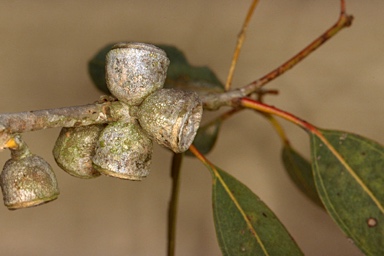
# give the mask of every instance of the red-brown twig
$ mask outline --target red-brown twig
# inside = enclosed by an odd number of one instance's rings
[[[353,18],[353,16],[347,14],[344,0],[341,0],[341,9],[339,17],[336,23],[331,27],[327,30],[319,37],[297,54],[287,61],[269,73],[262,77],[256,80],[241,88],[223,93],[219,94],[211,94],[205,95],[202,99],[204,103],[204,106],[206,109],[213,110],[217,109],[222,106],[227,105],[234,105],[232,101],[240,98],[245,97],[254,92],[258,90],[267,83],[281,75],[293,67],[335,35],[342,29],[351,25]]]
[[[290,113],[277,108],[249,98],[242,98],[238,100],[238,105],[249,109],[253,109],[261,112],[264,113],[278,116],[297,125],[307,131],[313,133],[317,133],[317,128],[315,127],[311,124],[297,117]]]
[[[258,89],[272,80],[281,75],[293,67],[301,61],[311,53],[317,49],[342,29],[351,25],[352,24],[353,16],[348,14],[347,16],[345,6],[345,1],[341,0],[341,9],[339,18],[337,22],[323,34],[311,43],[301,51],[297,54],[274,70],[259,79],[252,82],[243,88],[245,89],[243,90],[252,92]]]

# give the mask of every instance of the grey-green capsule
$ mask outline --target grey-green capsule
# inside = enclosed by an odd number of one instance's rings
[[[92,157],[93,157],[100,133],[106,126],[102,124],[95,125],[83,126],[78,127],[62,128],[54,147],[53,152],[54,158],[59,166],[65,171],[71,175],[80,178],[88,179],[100,176],[100,173],[92,166]]]
[[[119,121],[114,123],[110,123],[101,133],[93,160],[94,167],[100,172],[107,175],[123,179],[136,180],[140,180],[146,177],[149,173],[152,154],[153,143],[142,130],[135,120]]]
[[[196,92],[185,91],[172,89],[160,89],[147,97],[139,107],[137,114],[138,119],[141,126],[156,142],[167,147],[176,153],[180,153],[186,151],[192,143],[200,124],[203,109],[201,100],[200,100]]]
[[[106,56],[106,78],[107,86],[111,93],[118,99],[130,105],[137,105],[141,103],[143,99],[156,90],[163,87],[166,77],[168,67],[170,62],[163,50],[153,45],[133,42],[134,43],[120,43],[115,45]]]
[[[0,177],[0,182],[3,194],[4,204],[11,210],[36,206],[56,199],[59,194],[58,186],[55,175],[50,165],[45,160],[38,156],[34,155],[28,155],[18,159],[11,159],[6,162]]]

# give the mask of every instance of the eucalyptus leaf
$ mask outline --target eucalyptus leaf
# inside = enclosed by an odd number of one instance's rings
[[[223,255],[274,255],[278,256],[285,255],[303,255],[300,249],[284,227],[274,214],[252,191],[239,181],[224,171],[216,167],[207,165],[210,169],[213,175],[213,210],[216,232],[220,247]]]
[[[197,92],[200,94],[204,94],[214,92],[220,92],[224,91],[224,87],[215,74],[207,67],[197,67],[190,64],[187,60],[185,56],[180,50],[173,46],[167,45],[156,45],[164,50],[170,60],[170,64],[168,68],[167,77],[165,84],[165,88],[176,88],[186,90],[192,90]],[[105,57],[114,44],[109,44],[104,47],[89,61],[88,68],[92,80],[98,89],[105,93],[110,94],[106,84],[105,75]]]
[[[314,181],[311,163],[301,155],[287,143],[285,143],[282,152],[282,158],[285,169],[291,179],[300,191],[304,193],[309,199],[320,207],[324,207],[318,194]]]
[[[156,45],[165,51],[171,63],[168,69],[166,82],[165,83],[165,87],[172,88],[177,88],[185,90],[192,90],[202,94],[214,92],[224,92],[224,86],[213,72],[207,67],[200,67],[191,65],[187,60],[184,54],[180,50],[173,46],[165,45]]]
[[[354,134],[339,131],[325,130],[320,130],[311,133],[311,142],[312,160],[315,182],[320,196],[327,210],[335,221],[345,233],[366,255],[384,255],[384,147],[373,141]]]

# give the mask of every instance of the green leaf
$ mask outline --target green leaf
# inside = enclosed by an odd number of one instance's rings
[[[177,88],[185,90],[192,90],[202,94],[213,92],[224,92],[224,87],[223,85],[212,71],[207,67],[200,67],[192,66],[187,60],[184,54],[180,50],[173,46],[165,45],[156,45],[161,48],[166,52],[171,64],[168,69],[166,82],[165,83],[165,87],[172,88]]]
[[[325,130],[320,130],[311,134],[311,141],[312,159],[315,182],[320,196],[327,210],[346,235],[351,238],[354,242],[362,251],[368,255],[384,255],[384,147],[373,141],[354,134],[339,131]]]
[[[197,133],[193,142],[193,144],[203,155],[207,154],[211,151],[215,144],[219,133],[222,122],[222,119],[218,118],[207,124],[203,126],[199,127]],[[187,156],[195,156],[188,150],[186,153]]]
[[[220,92],[224,91],[224,86],[210,69],[206,67],[196,67],[189,64],[183,53],[174,46],[164,45],[156,45],[164,50],[170,60],[170,63],[167,74],[167,78],[165,82],[165,87],[170,88],[176,88],[186,90],[192,90],[197,92],[200,94],[204,94],[214,92]],[[114,44],[108,44],[97,53],[90,61],[88,65],[89,74],[96,87],[105,93],[110,94],[110,93],[106,85],[105,74],[105,57]]]
[[[278,256],[285,255],[303,255],[295,242],[274,214],[256,195],[243,184],[230,175],[216,167],[207,165],[213,173],[213,210],[216,232],[223,255],[274,255]]]
[[[291,179],[300,190],[302,192],[313,202],[319,206],[324,207],[319,197],[314,181],[311,163],[303,157],[294,149],[287,143],[285,143],[282,152],[282,158],[284,166]]]

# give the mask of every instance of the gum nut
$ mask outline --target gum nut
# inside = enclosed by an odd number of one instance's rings
[[[35,206],[55,200],[59,194],[58,184],[54,173],[50,165],[45,160],[38,156],[30,155],[23,158],[15,160],[11,159],[6,162],[0,177],[0,182],[3,194],[4,204],[11,210]]]
[[[156,90],[163,87],[166,77],[168,67],[170,62],[163,50],[153,45],[142,43],[119,43],[114,46],[106,56],[106,80],[108,88],[113,95],[118,99],[130,105],[139,105],[144,98]]]
[[[199,127],[202,116],[203,107],[198,95],[194,92],[171,89],[162,89],[155,92],[146,98],[140,106],[137,114],[140,125],[156,142],[170,149],[176,153],[180,153],[186,151],[192,143]]]
[[[110,123],[101,133],[94,157],[93,158],[93,163],[96,169],[102,173],[111,176],[123,179],[136,180],[141,180],[149,174],[152,154],[152,149],[153,145],[151,141],[135,121],[129,121],[125,122],[119,121],[120,122]]]
[[[66,128],[62,128],[54,147],[53,152],[54,158],[59,166],[70,175],[80,178],[88,179],[100,176],[100,173],[92,166],[92,157],[93,157],[100,133],[105,127],[105,125],[93,125],[76,127]]]

